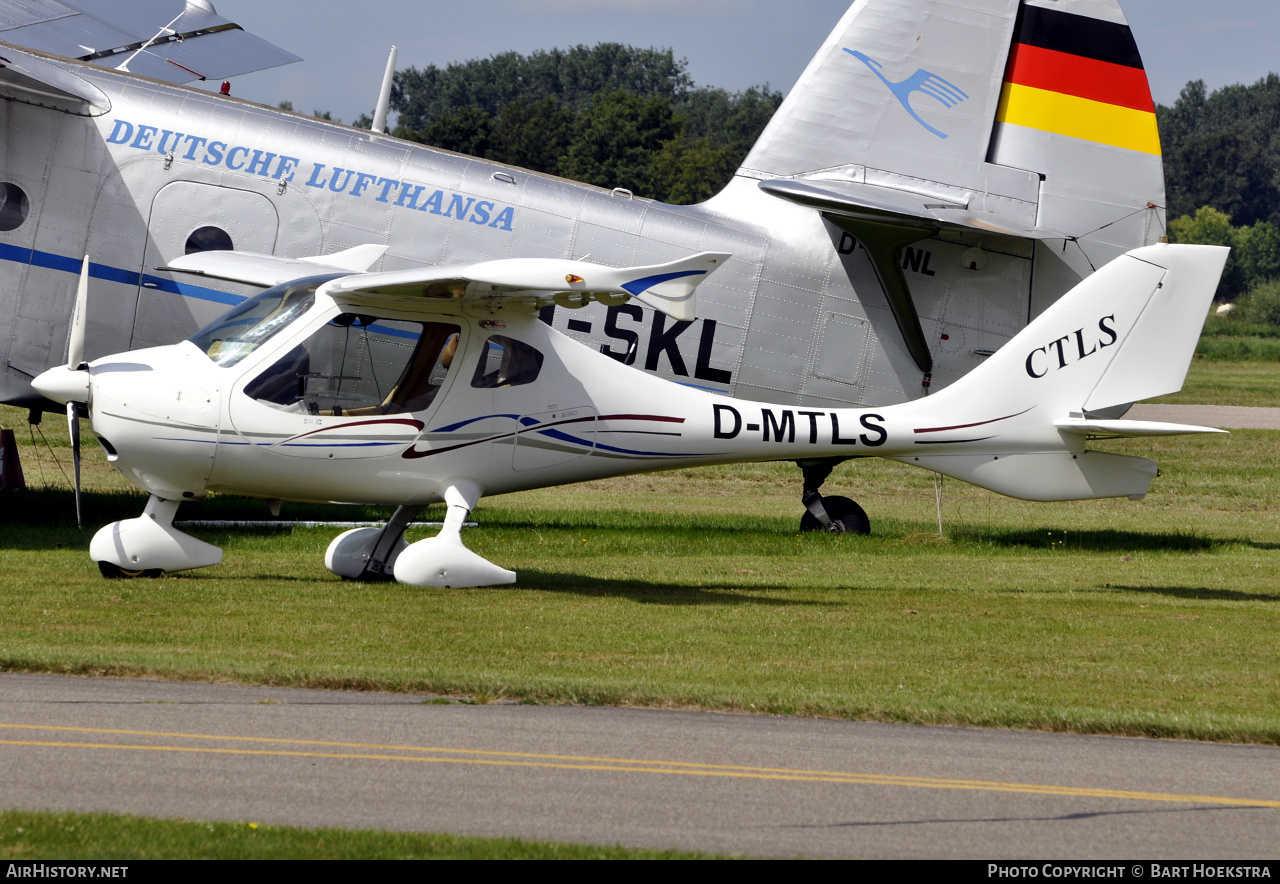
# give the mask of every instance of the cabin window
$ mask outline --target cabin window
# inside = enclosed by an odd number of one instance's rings
[[[494,335],[485,342],[472,382],[473,388],[491,388],[519,386],[534,382],[537,378],[544,360],[543,354],[532,346],[506,336]]]
[[[459,325],[388,320],[365,314],[344,313],[333,319],[247,385],[244,392],[249,397],[279,410],[314,415],[354,416],[425,411],[430,407],[446,378],[458,344]]]
[[[204,226],[192,232],[187,239],[185,246],[185,255],[201,252],[225,250],[230,251],[234,250],[234,244],[229,234],[220,228],[213,226]]]
[[[16,229],[23,224],[29,214],[29,203],[26,193],[18,186],[11,183],[0,184],[0,232],[8,232]]]
[[[315,292],[323,283],[347,274],[330,274],[303,279],[273,287],[243,302],[189,339],[213,361],[223,367],[234,366],[288,325],[306,313],[314,305]]]

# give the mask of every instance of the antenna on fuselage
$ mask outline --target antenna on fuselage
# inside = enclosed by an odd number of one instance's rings
[[[385,134],[391,92],[394,78],[397,55],[397,48],[394,44],[391,48],[374,115],[371,131],[380,134]]]

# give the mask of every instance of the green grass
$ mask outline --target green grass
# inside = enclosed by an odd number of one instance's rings
[[[1196,353],[1198,358],[1211,362],[1249,362],[1264,363],[1273,365],[1280,364],[1280,340],[1273,337],[1236,336],[1203,337],[1197,346]]]
[[[1215,311],[1207,316],[1202,332],[1202,339],[1218,337],[1248,337],[1268,339],[1280,339],[1280,327],[1260,322],[1250,322],[1234,315],[1218,316]]]
[[[297,859],[320,860],[391,859],[696,859],[710,858],[700,854],[544,842],[381,831],[276,827],[250,822],[207,822],[153,819],[100,813],[86,814],[0,811],[0,861],[86,860],[111,862],[164,859]]]
[[[1022,503],[952,481],[944,485],[944,535],[937,534],[932,476],[886,460],[856,461],[839,468],[826,490],[855,496],[871,512],[875,534],[868,538],[798,535],[798,477],[792,465],[757,465],[641,476],[485,500],[465,538],[472,549],[521,574],[515,589],[435,590],[341,582],[324,570],[321,558],[334,530],[198,532],[227,551],[222,567],[151,581],[104,582],[85,553],[92,530],[76,531],[66,490],[11,497],[0,506],[0,669],[440,693],[491,699],[697,707],[823,716],[1280,743],[1280,434],[1242,430],[1225,439],[1193,437],[1111,444],[1114,450],[1157,457],[1164,471],[1146,502]],[[139,513],[144,502],[95,458],[86,468],[88,525]],[[184,508],[183,516],[260,517],[263,504],[224,498]]]
[[[1211,313],[1207,318],[1196,352],[1197,358],[1208,362],[1231,363],[1243,362],[1280,364],[1280,327],[1249,322],[1232,316],[1220,316]],[[1219,404],[1237,404],[1224,402]]]
[[[1280,407],[1280,341],[1272,341],[1277,348],[1277,362],[1217,362],[1206,359],[1196,359],[1192,364],[1182,392],[1150,401],[1156,404],[1209,404],[1235,406]]]

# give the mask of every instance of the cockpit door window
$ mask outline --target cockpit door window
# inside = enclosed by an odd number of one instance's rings
[[[343,313],[331,320],[247,384],[243,391],[247,397],[282,411],[323,416],[355,416],[422,412],[431,407],[449,372],[460,332],[459,326],[448,323],[383,319],[370,314]]]
[[[539,375],[545,356],[537,349],[523,342],[501,335],[494,335],[485,342],[471,384],[473,388],[485,389],[520,386],[533,383]]]

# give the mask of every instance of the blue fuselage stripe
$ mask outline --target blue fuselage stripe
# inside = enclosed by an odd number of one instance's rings
[[[132,286],[142,285],[148,289],[231,306],[240,304],[246,298],[231,293],[175,281],[101,264],[90,262],[90,278]],[[52,253],[0,243],[0,260],[60,271],[79,275],[82,260]]]

